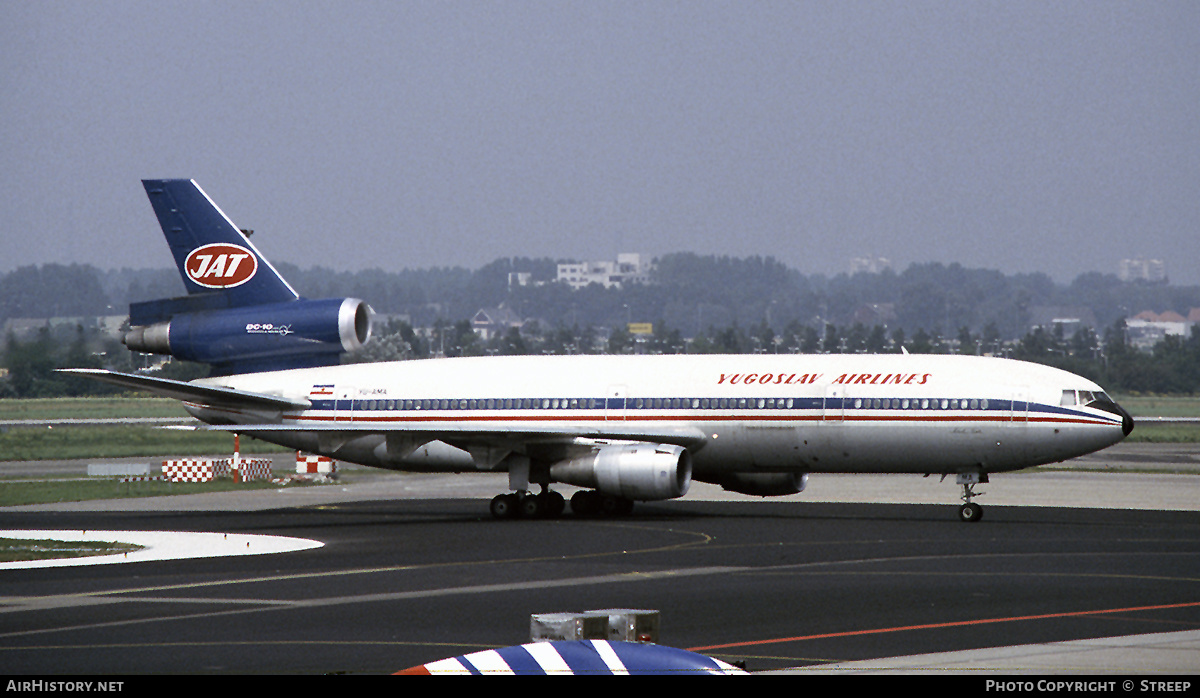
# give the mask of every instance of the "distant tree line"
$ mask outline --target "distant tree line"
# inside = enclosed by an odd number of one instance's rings
[[[501,259],[474,271],[458,268],[348,272],[278,266],[300,293],[311,298],[347,296],[364,298],[384,317],[366,351],[347,360],[364,361],[488,354],[643,353],[884,353],[888,352],[993,354],[1057,365],[1091,378],[1113,391],[1200,393],[1200,354],[1196,338],[1168,338],[1151,353],[1133,351],[1125,336],[1123,318],[1144,309],[1184,312],[1200,305],[1200,287],[1121,282],[1116,276],[1088,272],[1063,287],[1042,274],[1003,275],[999,272],[939,264],[914,264],[901,273],[804,275],[769,257],[731,258],[680,253],[659,257],[651,284],[608,289],[595,285],[576,290],[555,282],[556,261],[548,259]],[[100,271],[85,265],[24,267],[0,276],[0,322],[14,318],[86,317],[124,314],[130,302],[182,295],[183,288],[174,269]],[[134,370],[139,359],[83,322],[39,329],[35,336],[6,336],[2,352],[9,379],[0,383],[0,397],[94,393],[105,388],[53,373],[53,367],[101,365],[120,370]],[[1066,336],[1061,326],[1030,327],[1037,306],[1079,307],[1091,313],[1097,323]],[[470,319],[479,309],[505,305],[526,321],[485,341],[473,331]],[[628,323],[653,323],[653,335],[631,335],[626,328]],[[169,370],[191,377],[204,369],[174,363]],[[514,271],[530,275],[529,285],[510,284]],[[862,311],[882,309],[886,320]]]
[[[912,265],[902,272],[827,276],[802,274],[769,257],[736,258],[677,253],[658,257],[652,284],[606,289],[594,285],[577,291],[555,282],[555,259],[503,258],[474,271],[456,267],[415,270],[340,272],[318,267],[303,270],[283,263],[277,267],[302,295],[312,298],[350,296],[364,299],[382,314],[405,317],[415,328],[469,318],[479,309],[504,305],[544,326],[616,327],[630,322],[664,322],[692,338],[706,333],[709,327],[751,326],[764,322],[779,334],[793,322],[822,331],[826,324],[849,328],[857,322],[877,324],[860,316],[865,308],[884,309],[889,332],[901,327],[910,336],[922,328],[932,335],[956,334],[961,326],[980,334],[990,325],[1002,340],[1016,340],[1029,331],[1036,307],[1083,308],[1095,318],[1095,327],[1105,327],[1142,310],[1187,312],[1200,304],[1200,286],[1121,282],[1114,274],[1085,273],[1067,285],[1056,284],[1045,274],[1005,275],[997,271],[934,263]],[[22,267],[0,276],[0,323],[15,318],[79,317],[124,314],[131,302],[182,295],[184,289],[174,269],[100,271],[89,265],[50,265]],[[508,282],[512,272],[529,273],[532,282],[524,286]]]
[[[1066,337],[1059,325],[1052,329],[1035,328],[1015,342],[1001,341],[994,330],[975,335],[964,325],[954,337],[935,336],[921,329],[908,336],[901,328],[889,333],[882,325],[839,327],[828,323],[821,331],[793,322],[779,334],[764,322],[749,326],[710,327],[701,335],[689,338],[665,323],[655,323],[653,334],[631,335],[623,326],[611,329],[560,325],[513,328],[486,341],[477,336],[468,320],[438,322],[427,332],[417,332],[409,323],[393,319],[379,325],[371,342],[361,351],[345,357],[345,362],[367,362],[429,358],[435,356],[535,355],[640,353],[651,354],[712,353],[882,353],[998,355],[1055,366],[1092,379],[1110,391],[1120,393],[1200,394],[1200,336],[1183,337],[1168,336],[1150,352],[1136,351],[1127,340],[1123,321],[1117,321],[1101,335],[1086,327]],[[0,383],[0,398],[71,396],[112,394],[118,389],[89,380],[55,372],[56,367],[89,367],[133,371],[146,364],[146,357],[130,353],[116,340],[102,335],[94,328],[64,325],[56,328],[43,327],[25,340],[9,334],[3,346],[3,365],[9,373]],[[185,380],[206,375],[206,366],[171,361],[158,374]]]

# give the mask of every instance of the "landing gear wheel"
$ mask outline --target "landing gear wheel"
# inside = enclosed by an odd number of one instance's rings
[[[518,492],[497,495],[491,500],[490,510],[493,517],[499,519],[532,518],[552,518],[560,516],[565,508],[566,502],[562,495],[556,492],[545,491],[536,495],[528,493]]]
[[[620,513],[621,500],[618,498],[610,496],[605,496],[601,498],[600,507],[600,512],[604,515],[614,515]]]
[[[592,490],[580,490],[571,496],[570,503],[571,509],[574,514],[582,516],[586,516],[596,514],[599,508],[599,493]]]
[[[960,520],[967,522],[977,522],[982,518],[983,510],[980,505],[973,503],[967,503],[962,506],[959,512]]]
[[[601,502],[601,512],[605,515],[627,515],[633,512],[634,501],[622,497],[604,496]]]
[[[494,497],[491,501],[490,510],[493,517],[499,519],[507,519],[516,517],[518,510],[518,500],[516,494],[502,494]]]
[[[528,518],[537,518],[543,514],[545,509],[542,497],[535,495],[528,495],[520,499],[519,509],[521,517]]]
[[[593,516],[597,515],[606,516],[628,515],[632,512],[634,505],[633,500],[609,495],[593,490],[582,490],[575,493],[570,499],[571,511],[580,516]]]
[[[543,506],[544,515],[548,517],[560,517],[566,508],[566,501],[561,493],[549,491],[542,495],[545,499]]]

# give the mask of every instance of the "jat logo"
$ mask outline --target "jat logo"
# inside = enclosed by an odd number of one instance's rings
[[[247,282],[254,276],[257,270],[257,259],[249,250],[238,245],[226,243],[213,243],[198,248],[190,253],[185,262],[186,275],[194,282],[208,288],[231,288]]]

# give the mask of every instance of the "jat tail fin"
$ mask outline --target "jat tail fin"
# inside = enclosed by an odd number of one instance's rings
[[[175,260],[189,295],[206,294],[224,296],[224,307],[235,307],[296,300],[298,295],[243,234],[193,180],[172,179],[168,180],[144,180],[143,184]]]
[[[216,375],[336,364],[340,353],[357,349],[370,338],[372,311],[362,300],[347,298],[303,300],[194,181],[185,179],[142,181],[184,281],[188,296],[130,304],[130,328],[123,341],[130,350],[161,354],[211,364]]]

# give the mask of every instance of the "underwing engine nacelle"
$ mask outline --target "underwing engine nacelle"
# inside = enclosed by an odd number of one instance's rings
[[[591,455],[558,463],[550,467],[551,479],[558,482],[595,489],[606,494],[631,500],[646,501],[671,499],[683,496],[690,486],[692,471],[691,455],[683,447],[672,445],[644,443],[612,444],[600,446]]]

